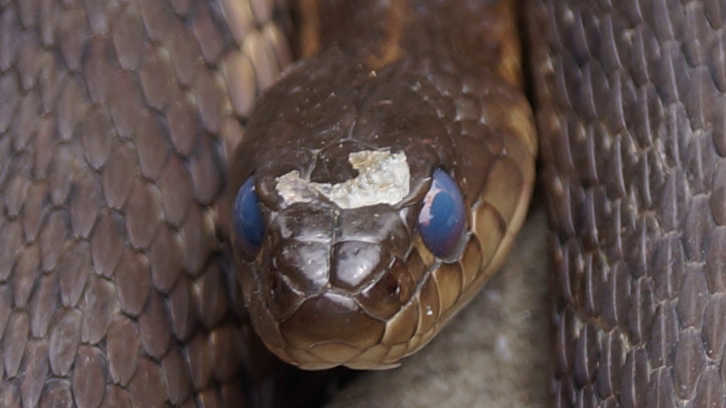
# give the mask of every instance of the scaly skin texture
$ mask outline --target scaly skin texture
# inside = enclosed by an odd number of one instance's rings
[[[60,406],[241,406],[273,394],[270,362],[257,351],[246,353],[245,311],[221,283],[230,279],[217,236],[218,200],[226,171],[225,155],[244,131],[232,117],[246,115],[259,88],[271,82],[280,60],[276,33],[267,24],[270,8],[229,2],[145,1],[80,1],[6,0],[0,4],[0,357],[0,406]],[[533,54],[536,102],[550,192],[558,292],[555,337],[558,342],[557,392],[559,405],[647,406],[723,406],[724,293],[724,126],[723,10],[718,1],[628,1],[570,6],[549,1],[530,0],[528,19]],[[154,251],[160,239],[171,243],[179,258]],[[185,194],[171,196],[164,183]],[[611,111],[599,122],[594,116]]]
[[[543,180],[547,190],[554,248],[554,342],[556,349],[555,389],[557,406],[650,407],[723,407],[726,329],[726,137],[724,131],[726,76],[725,10],[723,2],[654,0],[612,2],[531,0],[527,2],[538,125],[542,142]]]
[[[290,375],[294,385],[304,387],[307,380],[295,376],[269,355],[253,336],[224,241],[224,201],[220,199],[226,185],[228,152],[245,131],[238,120],[246,116],[259,89],[266,87],[290,58],[280,27],[271,21],[276,6],[271,3],[184,1],[4,1],[0,6],[0,329],[0,407],[221,406],[273,406],[273,396],[290,396],[294,390],[279,387],[279,378]]]

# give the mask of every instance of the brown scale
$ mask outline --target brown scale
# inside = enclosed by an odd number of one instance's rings
[[[724,406],[725,391],[723,379],[725,297],[724,292],[724,178],[725,162],[724,113],[726,108],[723,31],[724,23],[723,4],[717,1],[631,1],[606,5],[595,2],[549,1],[529,0],[527,21],[532,53],[535,102],[542,145],[543,179],[549,204],[554,254],[554,342],[556,348],[554,389],[557,407],[585,406],[626,407]]]
[[[282,29],[271,21],[277,10],[268,2],[221,1],[217,7],[202,1],[89,2],[9,0],[0,5],[0,199],[0,400],[7,406],[225,406],[272,406],[272,396],[288,393],[277,380],[287,371],[265,354],[250,331],[239,288],[230,276],[222,237],[229,218],[229,204],[220,198],[228,176],[226,158],[245,132],[245,121],[260,90],[270,85],[290,58]],[[535,99],[554,232],[556,292],[555,304],[556,392],[558,405],[660,406],[724,404],[724,246],[726,242],[724,103],[723,12],[718,0],[678,2],[663,0],[601,4],[528,0],[526,21],[531,45]],[[465,286],[478,278],[471,268],[496,253],[498,238],[473,238],[462,262],[441,266],[429,278],[437,281],[440,306],[449,311]],[[497,111],[497,101],[478,102],[463,94],[455,102],[439,106],[437,114],[448,115],[456,109],[473,118],[479,103],[490,107],[488,119],[523,134],[518,117]],[[407,18],[400,2],[397,12],[383,19],[386,42],[366,61],[374,67],[400,57],[396,41]],[[421,93],[457,95],[467,77],[444,71]],[[504,202],[481,203],[471,221],[504,233],[496,211]],[[499,64],[509,83],[519,83],[520,69],[516,58],[503,58]],[[410,306],[390,324],[417,326],[421,311]],[[518,41],[513,37],[500,43],[503,55],[517,55]],[[477,135],[475,121],[464,119],[455,128],[465,134]],[[430,254],[413,250],[408,260],[430,264]],[[378,362],[389,350],[373,347],[367,353]],[[518,162],[529,153],[508,147]],[[406,346],[395,346],[394,355],[404,355]],[[304,388],[315,376],[295,381]]]
[[[6,1],[0,8],[0,226],[0,398],[2,407],[220,406],[225,407],[258,407],[289,406],[289,398],[304,404],[306,389],[323,377],[297,374],[267,353],[252,332],[223,238],[228,208],[221,199],[227,178],[227,155],[244,134],[243,121],[259,91],[270,84],[290,58],[281,22],[271,19],[278,11],[271,2],[195,1],[94,2]]]

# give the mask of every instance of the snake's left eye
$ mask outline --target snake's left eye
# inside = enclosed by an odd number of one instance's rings
[[[255,257],[260,248],[265,230],[264,221],[259,206],[259,199],[255,190],[254,178],[250,177],[241,187],[238,192],[234,203],[233,212],[233,221],[236,237],[236,243],[239,247],[246,258],[251,259]]]
[[[457,184],[451,176],[441,169],[436,169],[433,174],[433,179],[430,189],[424,199],[424,203],[419,214],[418,223],[420,233],[426,247],[437,257],[446,259],[455,255],[461,241],[466,223],[466,210],[464,200]]]

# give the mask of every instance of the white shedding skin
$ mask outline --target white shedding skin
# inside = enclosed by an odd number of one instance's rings
[[[409,194],[410,188],[410,172],[404,152],[393,154],[387,151],[378,151],[366,150],[350,153],[348,159],[353,168],[359,172],[357,176],[344,182],[335,184],[325,183],[316,183],[301,179],[296,169],[276,179],[276,188],[286,205],[301,202],[312,202],[321,194],[342,208],[346,209],[355,208],[379,204],[386,204],[393,205],[399,202]]]

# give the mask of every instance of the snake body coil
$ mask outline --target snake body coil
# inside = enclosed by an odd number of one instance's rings
[[[385,204],[395,250],[373,234],[347,229],[344,235],[379,251],[365,260],[389,260],[359,281],[331,273],[316,281],[243,271],[257,326],[278,354],[305,367],[389,365],[425,343],[489,274],[521,219],[534,144],[520,124],[528,114],[522,100],[512,8],[495,1],[351,2],[313,11],[339,16],[303,28],[306,56],[326,54],[334,58],[292,68],[278,90],[295,91],[288,97],[271,91],[245,128],[256,93],[269,86],[288,58],[271,1],[150,1],[8,0],[0,3],[0,404],[4,407],[209,406],[272,406],[274,396],[292,395],[284,384],[306,389],[313,374],[292,373],[258,348],[228,254],[231,205],[223,191],[231,185],[235,191],[255,176],[255,191],[267,212],[282,209],[277,177],[296,174],[307,188],[282,190],[327,193],[355,176],[350,154],[365,151],[405,156],[411,178],[406,205]],[[724,110],[726,8],[720,0],[642,0],[604,1],[526,0],[525,17],[547,197],[554,232],[556,369],[554,385],[557,405],[623,407],[725,406],[726,223]],[[462,258],[438,258],[431,252],[448,253],[449,242],[434,244],[416,236],[421,205],[412,199],[427,196],[437,168],[454,180],[468,208]],[[306,313],[334,297],[350,308],[315,310],[335,321],[365,321],[352,329],[360,336],[337,343],[319,339],[345,336]],[[381,213],[327,206],[319,220],[328,225],[348,211],[369,225]],[[516,185],[493,185],[489,177],[497,166],[520,170]],[[297,76],[318,76],[315,88],[287,88]],[[332,248],[339,242],[328,227],[316,243]],[[279,107],[299,102],[302,109],[288,122]],[[331,133],[353,131],[343,147],[336,150]],[[272,228],[262,246],[291,239]],[[247,144],[229,169],[230,149],[244,139]],[[280,303],[261,290],[275,287],[288,294]],[[281,144],[265,154],[264,144],[264,132]],[[386,130],[385,145],[364,127]],[[311,109],[302,95],[319,97],[320,109]],[[334,118],[332,104],[352,115]],[[383,304],[393,292],[406,302]],[[314,147],[295,148],[300,135]],[[312,293],[301,290],[305,283],[321,284]],[[504,113],[504,105],[514,105],[516,116]],[[476,221],[495,226],[485,234]],[[488,195],[499,189],[521,195]],[[420,154],[434,160],[411,164]],[[299,153],[304,169],[289,159]],[[409,129],[416,116],[426,121]],[[287,219],[304,224],[306,215]]]
[[[555,303],[554,336],[556,346],[555,393],[558,406],[612,406],[633,407],[724,406],[726,395],[723,373],[726,338],[726,196],[726,143],[724,123],[726,108],[726,44],[724,40],[726,13],[723,1],[644,0],[615,2],[533,1],[527,2],[539,130],[554,248]]]

